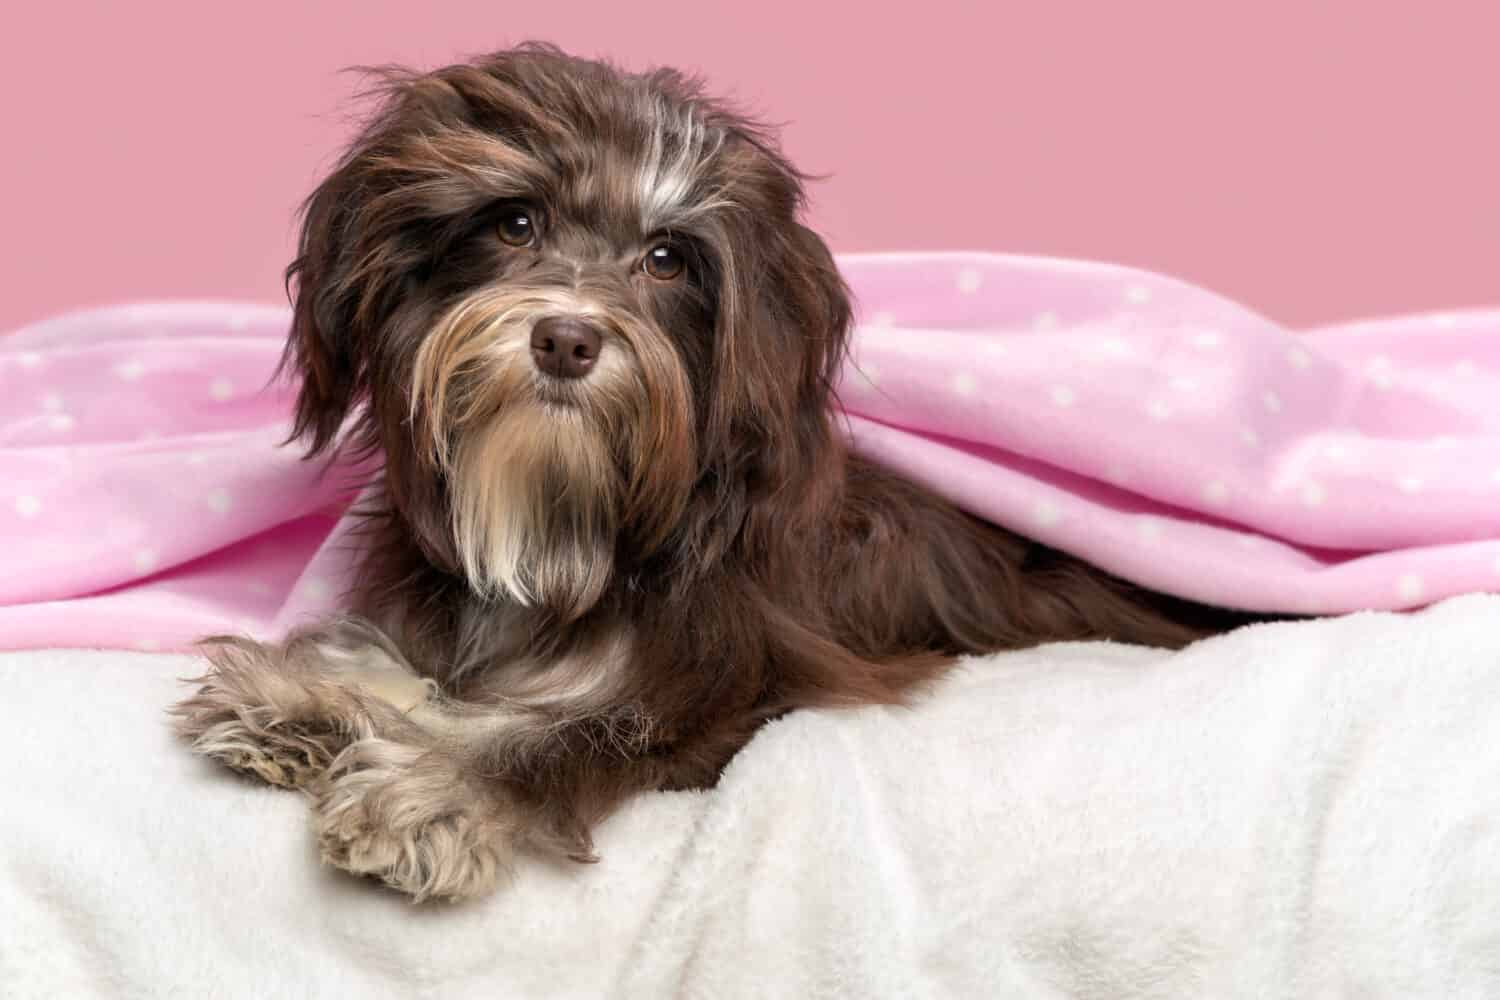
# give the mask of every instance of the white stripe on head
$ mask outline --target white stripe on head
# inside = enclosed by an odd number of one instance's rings
[[[640,164],[637,179],[637,192],[642,230],[649,233],[663,228],[668,222],[724,203],[717,195],[692,203],[694,189],[713,156],[724,143],[722,131],[705,127],[697,118],[691,105],[675,111],[660,95],[651,95],[646,113],[652,125],[645,156]]]

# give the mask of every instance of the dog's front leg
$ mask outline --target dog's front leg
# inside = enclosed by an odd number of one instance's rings
[[[303,788],[352,742],[375,737],[418,739],[421,733],[407,714],[435,694],[435,683],[416,674],[389,640],[371,625],[354,619],[292,634],[284,643],[265,644],[238,637],[217,637],[204,642],[209,671],[195,680],[199,690],[172,708],[177,732],[190,741],[194,751],[274,785]]]
[[[356,874],[374,877],[420,900],[428,897],[458,899],[482,895],[492,889],[517,849],[525,848],[582,861],[594,860],[589,829],[632,793],[661,784],[662,760],[646,752],[651,728],[642,713],[621,705],[580,712],[571,706],[548,700],[515,699],[483,705],[430,705],[414,713],[432,739],[426,746],[376,737],[353,742],[311,788],[322,855],[325,861]]]

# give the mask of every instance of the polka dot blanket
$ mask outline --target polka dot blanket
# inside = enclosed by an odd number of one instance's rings
[[[860,304],[860,321],[840,390],[843,424],[858,452],[927,484],[973,513],[1087,559],[1131,581],[1200,601],[1255,610],[1323,613],[1416,607],[1457,593],[1500,589],[1500,308],[1385,319],[1293,332],[1230,301],[1176,280],[1119,267],[1039,258],[966,254],[847,255],[839,260]],[[0,648],[59,646],[182,648],[204,633],[234,629],[265,638],[337,608],[348,576],[351,485],[375,471],[303,462],[286,439],[293,388],[270,381],[289,322],[286,309],[213,303],[165,303],[76,312],[0,338]]]

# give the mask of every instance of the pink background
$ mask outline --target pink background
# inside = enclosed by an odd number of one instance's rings
[[[1039,2],[1025,5],[923,1],[880,16],[873,5],[770,0],[727,7],[641,0],[600,5],[488,2],[42,4],[11,15],[0,43],[0,100],[6,126],[0,185],[5,230],[0,329],[76,305],[149,297],[228,296],[276,303],[293,238],[292,212],[347,135],[345,65],[397,61],[427,66],[530,37],[553,39],[580,53],[609,53],[634,69],[659,62],[693,68],[787,127],[786,147],[806,169],[835,175],[815,189],[815,219],[836,249],[983,249],[1106,259],[1171,273],[1232,296],[1288,324],[1500,301],[1500,5],[1489,3],[1256,2],[1252,4]]]

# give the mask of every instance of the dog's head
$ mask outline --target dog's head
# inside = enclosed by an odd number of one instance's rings
[[[845,347],[850,312],[846,290],[823,242],[799,222],[803,182],[764,129],[704,96],[695,82],[669,70],[634,76],[544,46],[527,46],[424,74],[384,72],[379,109],[339,164],[308,200],[298,256],[287,273],[295,288],[295,320],[285,363],[303,377],[295,424],[314,454],[326,449],[349,421],[356,440],[385,454],[387,493],[431,560],[465,576],[476,592],[544,605],[572,618],[592,605],[621,566],[665,558],[708,562],[777,529],[773,501],[810,488],[829,449],[828,396]]]

